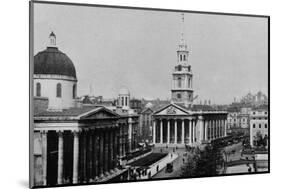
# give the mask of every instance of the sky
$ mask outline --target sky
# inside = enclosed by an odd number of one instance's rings
[[[184,13],[184,25],[182,26],[181,13],[175,12],[93,7],[47,4],[34,4],[34,55],[45,49],[49,42],[48,36],[53,30],[56,35],[58,48],[69,56],[75,65],[78,82],[78,96],[89,94],[97,96],[101,95],[105,98],[117,98],[119,89],[125,86],[129,89],[131,97],[150,99],[169,99],[171,95],[172,77],[172,71],[177,62],[177,51],[182,27],[187,45],[190,52],[189,59],[193,72],[193,78],[194,96],[198,94],[198,101],[211,100],[212,103],[225,104],[233,102],[234,98],[238,99],[250,92],[254,93],[261,91],[267,94],[268,90],[268,34],[267,19],[259,17],[232,16],[190,13]]]

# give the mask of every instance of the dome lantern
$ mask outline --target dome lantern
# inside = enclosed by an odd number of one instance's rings
[[[56,36],[53,31],[52,31],[49,36],[49,47],[56,47]]]

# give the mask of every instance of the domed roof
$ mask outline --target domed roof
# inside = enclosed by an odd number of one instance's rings
[[[122,87],[119,91],[119,95],[129,95],[130,94],[129,90],[125,87]]]
[[[47,49],[36,54],[34,58],[34,74],[41,74],[56,75],[60,75],[74,77],[76,80],[76,72],[75,67],[73,63],[69,57],[64,53],[60,51],[57,47],[47,47]]]

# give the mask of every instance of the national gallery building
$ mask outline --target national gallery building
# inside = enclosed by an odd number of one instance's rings
[[[194,99],[193,94],[194,93],[193,86],[193,75],[191,66],[188,60],[189,52],[187,49],[186,41],[184,39],[182,30],[180,43],[177,52],[177,64],[172,73],[172,77],[171,102],[170,104],[153,113],[153,143],[157,146],[172,146],[183,147],[187,145],[192,146],[196,146],[205,143],[207,143],[215,139],[221,138],[226,136],[227,112],[223,111],[215,111],[211,106],[203,105],[194,105],[193,102]],[[184,21],[184,16],[181,20]]]
[[[50,41],[50,45],[43,51],[36,54],[34,58],[34,95],[33,100],[34,104],[33,119],[34,117],[33,132],[33,165],[34,169],[32,177],[35,186],[51,186],[65,184],[100,182],[110,181],[112,179],[127,180],[127,170],[122,166],[122,161],[127,154],[134,151],[137,147],[137,143],[135,134],[138,124],[138,116],[126,113],[126,109],[122,111],[122,115],[103,106],[85,105],[77,103],[77,80],[75,67],[70,58],[56,47],[56,36],[52,32],[49,37]],[[122,97],[124,94],[118,95]]]

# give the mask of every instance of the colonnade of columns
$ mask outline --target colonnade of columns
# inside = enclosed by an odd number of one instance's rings
[[[163,144],[161,143],[174,144],[179,144],[192,143],[196,141],[196,132],[195,134],[196,120],[194,119],[158,119],[153,121],[153,144],[158,143]],[[164,128],[163,124],[164,120],[166,122],[165,129],[166,133],[164,137]],[[160,130],[160,133],[158,133],[158,130]],[[165,142],[163,142],[165,137]],[[157,122],[159,123],[157,126]],[[160,137],[156,137],[159,136],[160,134]],[[156,128],[159,127],[159,129]],[[156,139],[159,138],[159,140]]]
[[[211,120],[204,120],[204,129],[205,131],[204,140],[211,140],[219,138],[224,137],[226,136],[227,126],[227,121],[224,119],[215,119]]]
[[[72,183],[75,184],[75,183],[90,182],[108,175],[113,172],[118,168],[116,168],[118,161],[117,156],[125,156],[125,144],[124,137],[120,137],[121,133],[121,129],[116,127],[110,127],[106,128],[92,129],[81,130],[83,131],[77,130],[71,131],[73,139],[73,151],[72,157],[65,157],[65,144],[65,131],[56,131],[58,139],[57,142],[57,184],[65,184],[66,180],[64,171],[67,165],[64,164],[67,158],[72,158]],[[48,145],[48,131],[44,130],[45,131],[40,131],[41,135],[42,147],[42,177],[43,185],[50,185],[47,180],[47,171]]]
[[[196,142],[199,142],[211,140],[219,138],[226,136],[226,119],[204,119],[200,115],[198,119],[192,118],[187,119],[183,118],[178,119],[178,118],[173,119],[169,118],[168,119],[162,118],[154,119],[153,124],[153,144],[188,144],[190,145]],[[172,123],[173,129],[170,128]],[[163,125],[165,121],[165,126]],[[165,134],[163,133],[165,129]]]

